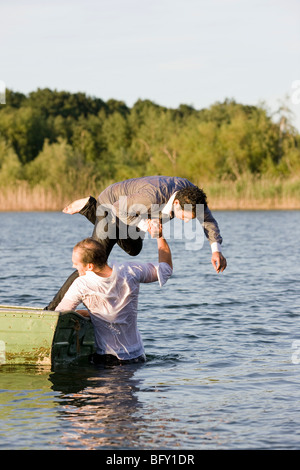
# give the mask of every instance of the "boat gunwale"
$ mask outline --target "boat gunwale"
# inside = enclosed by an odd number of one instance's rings
[[[43,308],[35,307],[14,306],[6,305],[0,305],[0,314],[3,313],[10,313],[14,314],[19,313],[26,313],[36,315],[34,314],[39,314],[54,316],[54,317],[63,316],[67,314],[72,314],[78,317],[79,318],[89,322],[91,321],[90,317],[89,317],[82,315],[74,310],[62,311],[44,310]]]

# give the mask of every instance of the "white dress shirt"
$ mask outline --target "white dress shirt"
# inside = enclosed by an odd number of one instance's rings
[[[77,278],[69,288],[56,310],[61,311],[75,310],[81,302],[89,309],[95,333],[96,353],[101,354],[112,354],[123,360],[132,359],[144,354],[144,349],[141,337],[137,327],[137,320],[139,284],[159,281],[159,285],[163,286],[172,274],[172,268],[165,262],[159,264],[131,262],[120,264],[114,262],[110,264],[112,268],[112,274],[106,278],[102,277],[91,271],[87,271],[85,275]]]

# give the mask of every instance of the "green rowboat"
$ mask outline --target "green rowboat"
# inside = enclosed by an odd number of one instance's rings
[[[94,332],[92,324],[89,318],[81,315],[73,311],[65,312],[48,311],[39,308],[12,306],[0,305],[0,364],[14,364],[47,365],[51,366],[59,364],[65,364],[77,361],[82,358],[87,358],[87,356],[95,351],[94,340]]]

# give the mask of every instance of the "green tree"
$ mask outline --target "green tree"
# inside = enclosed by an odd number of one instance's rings
[[[48,128],[46,120],[34,110],[28,107],[21,107],[17,109],[8,106],[0,114],[0,130],[1,134],[5,139],[9,146],[13,147],[14,150],[23,164],[34,159],[42,148],[43,146],[44,140],[48,135]]]
[[[23,174],[23,168],[21,163],[18,157],[12,148],[8,146],[4,139],[0,139],[0,186],[3,187],[15,184],[22,178]]]

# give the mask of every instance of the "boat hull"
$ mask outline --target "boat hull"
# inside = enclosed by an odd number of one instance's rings
[[[64,364],[77,361],[82,358],[86,358],[90,354],[95,351],[93,326],[89,318],[83,316],[73,311],[65,312],[61,312],[49,311],[37,308],[9,306],[0,305],[0,364],[28,364],[49,365]]]

